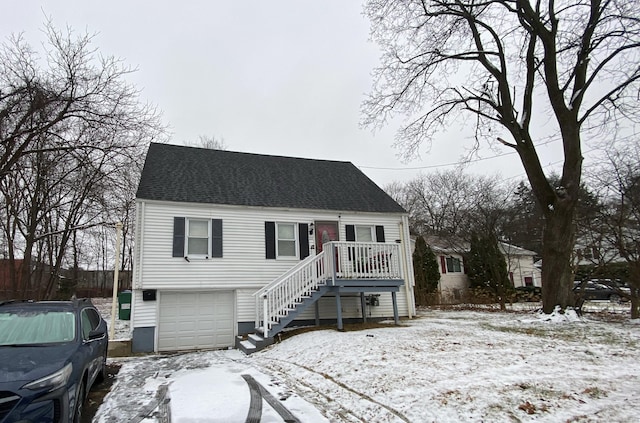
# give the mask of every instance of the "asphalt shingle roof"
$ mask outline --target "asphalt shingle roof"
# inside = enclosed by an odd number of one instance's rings
[[[403,208],[350,162],[319,160],[263,155],[152,143],[148,151],[136,197],[142,199],[215,204],[354,211],[404,213]]]

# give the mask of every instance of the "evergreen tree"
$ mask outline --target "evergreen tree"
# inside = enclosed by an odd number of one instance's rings
[[[477,234],[473,233],[471,236],[470,249],[465,258],[465,266],[470,283],[470,287],[473,289],[488,289],[490,286],[490,276],[488,273],[488,267],[485,266],[487,257],[485,247]]]
[[[426,295],[436,292],[440,278],[440,274],[437,261],[435,255],[430,247],[426,243],[423,237],[417,237],[415,249],[413,256],[413,263],[415,278],[416,301],[420,304],[426,303]]]
[[[480,235],[473,233],[471,239],[470,250],[466,258],[466,265],[471,288],[481,289],[493,295],[496,300],[500,303],[502,309],[505,309],[505,302],[507,297],[511,292],[513,288],[509,280],[506,262],[504,255],[500,251],[496,237],[492,235]]]

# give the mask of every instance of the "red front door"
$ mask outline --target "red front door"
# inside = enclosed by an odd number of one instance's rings
[[[338,222],[323,221],[319,221],[314,223],[315,229],[316,252],[318,253],[322,252],[323,244],[329,241],[338,241],[339,237]]]

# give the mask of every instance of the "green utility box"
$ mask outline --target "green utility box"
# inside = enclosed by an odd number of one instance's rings
[[[131,311],[131,307],[132,293],[130,290],[125,290],[118,294],[119,311],[118,318],[121,320],[130,320]]]

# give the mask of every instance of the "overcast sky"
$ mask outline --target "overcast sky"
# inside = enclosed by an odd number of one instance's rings
[[[200,134],[223,138],[228,150],[319,159],[350,161],[382,187],[392,181],[407,181],[418,174],[451,167],[439,166],[457,162],[471,145],[458,128],[442,134],[430,150],[422,148],[420,158],[407,163],[398,160],[399,151],[392,146],[399,121],[378,132],[360,128],[360,105],[372,85],[371,72],[378,63],[380,52],[369,39],[369,22],[362,14],[362,2],[341,0],[233,1],[99,1],[77,0],[5,2],[0,19],[0,35],[3,42],[13,33],[23,32],[27,40],[37,45],[45,39],[41,30],[46,16],[50,16],[58,29],[68,26],[79,32],[97,33],[94,44],[102,54],[115,56],[139,70],[130,79],[142,92],[142,99],[156,105],[163,113],[163,119],[171,130],[171,143],[195,142]],[[470,173],[501,175],[506,178],[524,178],[524,172],[516,155],[474,162],[467,168]],[[541,148],[542,165],[560,161],[557,145]],[[482,157],[511,152],[504,147],[496,152],[483,148]]]

